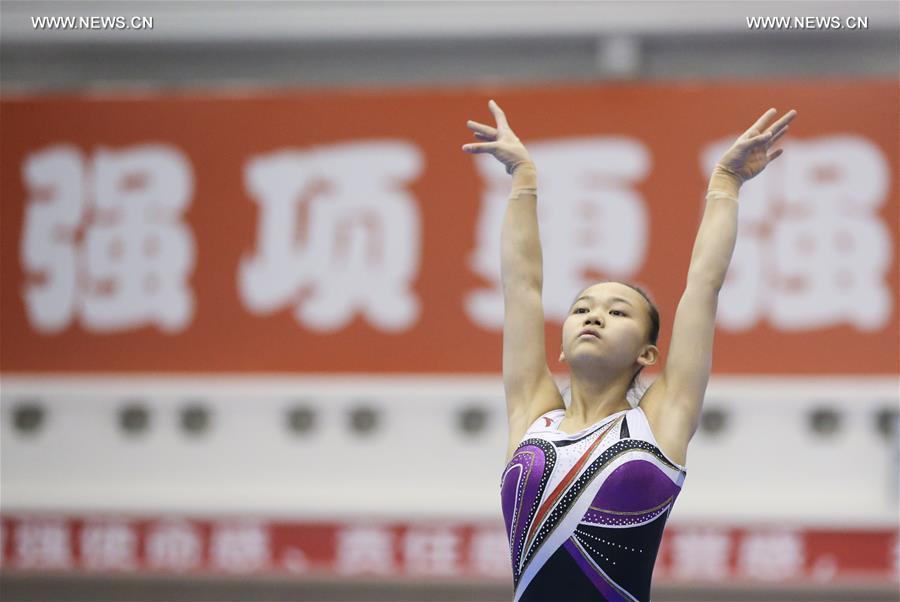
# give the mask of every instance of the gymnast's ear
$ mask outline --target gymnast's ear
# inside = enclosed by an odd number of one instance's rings
[[[648,344],[637,359],[637,362],[643,367],[655,365],[658,361],[661,353],[656,345]]]

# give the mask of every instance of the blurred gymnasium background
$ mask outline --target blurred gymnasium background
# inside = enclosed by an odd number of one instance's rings
[[[509,181],[499,164],[462,154],[467,118],[488,122],[487,100],[496,98],[534,157],[540,174],[548,356],[558,355],[562,317],[575,293],[594,280],[613,278],[644,284],[661,308],[664,351],[702,207],[706,178],[718,153],[769,106],[800,111],[781,158],[742,191],[739,243],[719,305],[715,360],[703,420],[689,452],[687,482],[670,519],[655,571],[654,600],[897,600],[900,570],[898,404],[898,69],[900,20],[897,2],[6,2],[1,3],[0,74],[0,366],[1,370],[0,597],[5,600],[509,600],[512,589],[499,497],[506,429],[500,362],[499,224]]]

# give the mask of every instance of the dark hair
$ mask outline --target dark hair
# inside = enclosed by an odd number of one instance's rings
[[[649,343],[655,345],[657,344],[660,327],[660,318],[658,309],[647,293],[638,285],[620,281],[601,281],[594,284],[601,284],[607,282],[614,282],[628,287],[634,290],[642,296],[648,305],[648,313],[650,320],[650,327],[647,339]],[[632,377],[626,398],[630,392],[636,399],[635,406],[646,391],[647,387],[642,387],[636,378],[645,367],[641,366]],[[581,297],[580,292],[576,299]]]
[[[657,344],[660,326],[660,318],[658,309],[647,293],[639,286],[628,283],[615,281],[634,290],[640,294],[646,301],[649,309],[650,327],[648,335],[648,340],[653,346]],[[637,378],[645,366],[641,366],[634,374],[629,385],[629,392],[633,391],[638,401],[640,400],[647,387],[640,388]]]
[[[652,344],[657,344],[660,326],[660,318],[658,309],[647,293],[641,288],[639,286],[623,282],[613,281],[633,289],[637,292],[644,298],[648,305],[649,311],[649,315],[651,326],[648,336],[648,341]]]

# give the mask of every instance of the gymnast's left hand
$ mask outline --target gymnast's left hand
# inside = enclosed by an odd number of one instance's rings
[[[769,163],[782,154],[783,149],[769,150],[788,130],[788,125],[797,115],[796,110],[790,110],[778,120],[767,126],[777,113],[776,108],[770,108],[747,130],[740,136],[718,161],[717,168],[729,173],[739,179],[743,183],[761,173]]]

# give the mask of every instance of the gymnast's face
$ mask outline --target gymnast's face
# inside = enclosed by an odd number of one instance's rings
[[[595,364],[599,362],[612,369],[631,369],[638,365],[649,365],[655,362],[659,351],[647,340],[650,329],[649,305],[642,295],[630,287],[617,282],[603,282],[589,287],[583,291],[572,305],[564,322],[560,360],[569,364],[582,363]],[[587,329],[599,335],[584,334]]]

